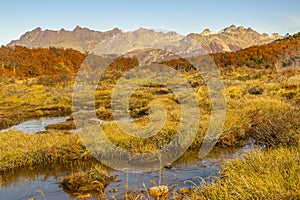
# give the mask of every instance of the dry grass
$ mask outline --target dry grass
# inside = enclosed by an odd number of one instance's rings
[[[0,171],[10,170],[25,166],[39,165],[43,165],[54,162],[63,163],[74,160],[78,159],[91,158],[82,144],[77,134],[66,134],[62,132],[58,132],[52,131],[46,134],[25,134],[21,132],[15,131],[9,131],[7,132],[0,133]]]
[[[290,102],[284,101],[279,98],[273,98],[266,96],[256,96],[246,95],[242,100],[228,100],[227,116],[222,135],[219,142],[219,145],[234,146],[249,137],[254,138],[258,143],[273,147],[285,145],[285,146],[298,144],[297,143],[300,136],[299,131],[300,123],[299,119],[300,115],[299,108]]]
[[[299,121],[300,77],[298,72],[290,73],[286,78],[284,74],[275,76],[274,72],[267,70],[258,70],[242,68],[234,72],[222,73],[226,87],[227,103],[227,115],[225,125],[221,136],[217,144],[221,146],[239,146],[246,138],[253,137],[259,143],[272,147],[296,145],[299,138]],[[11,78],[2,79],[0,98],[1,102],[0,119],[0,127],[6,127],[27,119],[45,116],[57,116],[71,113],[71,96],[72,80],[61,81],[56,84],[45,84],[38,78],[15,79]],[[114,123],[103,126],[108,138],[118,146],[125,148],[133,152],[147,152],[158,149],[169,142],[177,132],[180,120],[180,107],[174,95],[167,89],[159,85],[152,85],[136,91],[131,100],[130,111],[136,123],[143,126],[149,124],[149,109],[151,105],[158,104],[162,105],[167,111],[167,117],[166,124],[156,136],[144,139],[133,137],[121,131]],[[85,151],[76,135],[66,135],[61,132],[55,131],[50,134],[27,135],[17,132],[1,133],[1,166],[1,170],[12,169],[21,166],[68,160],[82,155]],[[202,84],[195,88],[201,112],[201,120],[198,132],[191,148],[199,148],[202,142],[209,123],[211,104],[206,86]],[[113,83],[101,82],[96,95],[97,114],[99,118],[112,120],[110,101],[110,96],[113,91]],[[198,76],[192,76],[196,82],[203,83]],[[60,124],[61,129],[67,128],[64,124]],[[59,127],[51,124],[54,129]]]
[[[108,176],[107,172],[100,166],[97,165],[93,167],[87,172],[82,172],[72,173],[71,175],[64,177],[63,181],[62,181],[61,185],[65,191],[73,195],[78,196],[86,195],[92,193],[97,196],[99,196],[99,197],[104,195],[104,188],[116,177],[112,176]]]
[[[0,128],[4,129],[26,120],[42,117],[49,116],[65,116],[71,114],[71,103],[72,81],[68,79],[62,80],[53,85],[46,85],[40,82],[40,78],[44,78],[50,82],[53,77],[27,78],[15,78],[1,77],[1,81],[0,85],[1,89],[0,96]]]
[[[239,159],[229,163],[222,169],[221,177],[214,183],[203,183],[197,188],[196,188],[191,196],[187,197],[189,199],[300,199],[300,157],[299,155],[300,145],[295,147],[282,147],[275,149],[261,151],[257,151],[250,153],[243,159]]]

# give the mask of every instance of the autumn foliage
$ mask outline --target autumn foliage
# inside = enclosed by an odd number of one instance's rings
[[[296,34],[283,39],[280,39],[268,44],[260,46],[255,46],[240,50],[236,52],[232,52],[213,54],[212,55],[217,66],[222,67],[240,67],[244,66],[252,68],[267,68],[284,67],[297,66],[300,62],[300,33]]]
[[[22,46],[9,47],[3,46],[0,49],[0,74],[8,74],[17,76],[22,77],[29,77],[45,75],[71,75],[75,74],[86,56],[78,51],[72,49],[52,48],[34,48],[30,49]]]
[[[52,47],[48,48],[34,48],[30,49],[22,46],[9,47],[3,46],[0,49],[0,75],[11,75],[21,77],[30,77],[47,75],[54,76],[68,75],[72,76],[76,74],[87,55],[81,53],[81,52],[71,49],[56,48]],[[211,54],[211,56],[218,67],[225,68],[247,67],[254,68],[269,68],[297,66],[300,64],[300,33],[287,37],[262,46],[255,46],[234,52]],[[109,65],[105,73],[105,78],[115,79],[119,77],[126,71],[138,65],[138,61],[136,59],[126,58],[120,58]],[[174,60],[161,62],[181,72],[193,71],[195,69],[190,63],[183,59]],[[95,60],[99,60],[99,58],[95,58]]]

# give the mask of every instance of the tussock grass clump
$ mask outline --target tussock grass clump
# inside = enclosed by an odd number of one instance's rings
[[[226,120],[222,135],[220,136],[219,144],[229,146],[234,146],[243,140],[249,137],[255,138],[256,142],[267,146],[268,147],[275,147],[282,146],[297,145],[300,137],[299,131],[300,123],[299,119],[300,115],[299,108],[290,102],[284,101],[279,98],[273,98],[266,96],[259,96],[247,95],[241,100],[229,100],[228,103]]]
[[[236,160],[225,165],[222,171],[221,179],[217,179],[216,183],[204,183],[194,190],[193,194],[188,199],[299,199],[300,195],[300,155],[299,157],[300,144],[296,147],[283,147],[262,151],[255,151],[248,154],[245,158]]]
[[[75,159],[82,159],[90,157],[85,148],[82,144],[78,135],[74,134],[65,134],[61,132],[50,131],[49,133],[45,134],[25,134],[21,132],[15,131],[9,131],[7,132],[0,133],[0,141],[1,145],[0,150],[0,171],[10,170],[24,166],[30,166],[42,164],[46,164],[55,162],[59,162],[61,163],[71,161]]]
[[[299,108],[290,103],[275,99],[264,97],[252,100],[249,104],[250,108],[245,111],[251,120],[251,125],[247,131],[248,135],[255,138],[257,142],[265,145],[270,147],[288,146],[292,146],[296,145],[299,141],[300,133],[300,123],[299,119],[300,117],[300,113]]]
[[[108,173],[99,166],[96,165],[87,172],[80,172],[74,173],[68,176],[64,177],[63,181],[62,181],[61,185],[65,191],[70,193],[79,195],[89,193],[93,193],[99,195],[104,194],[104,189],[110,182],[114,180],[115,176],[109,176]]]

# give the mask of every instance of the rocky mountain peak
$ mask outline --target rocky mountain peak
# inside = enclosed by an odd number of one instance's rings
[[[41,27],[38,27],[34,29],[30,32],[42,32],[42,31]]]
[[[282,37],[279,34],[275,35],[261,34],[250,28],[246,28],[242,26],[231,25],[231,26],[225,28],[217,32],[212,32],[208,29],[205,29],[202,33],[198,34],[191,34],[189,35],[192,39],[198,41],[201,45],[205,46],[210,53],[222,52],[231,51],[236,51],[240,49],[249,47],[255,45],[260,45],[268,43],[280,38]]]
[[[210,29],[207,28],[203,30],[200,34],[206,36],[210,35],[212,33]]]
[[[82,26],[77,25],[73,30],[73,32],[83,30],[85,28],[80,27]]]
[[[103,32],[91,30],[87,28],[83,28],[78,25],[71,31],[68,31],[63,28],[57,31],[50,30],[46,29],[44,32],[39,26],[31,31],[27,32],[21,36],[19,40],[14,40],[9,43],[8,46],[12,46],[17,45],[25,46],[30,48],[41,47],[50,47],[50,46],[62,48],[72,48],[79,51],[83,52],[90,51],[99,43],[103,40],[109,37],[122,33],[122,30],[115,28],[109,31]]]
[[[232,25],[230,26],[223,29],[222,28],[222,32],[227,32],[234,31],[238,28],[237,27],[236,25]]]

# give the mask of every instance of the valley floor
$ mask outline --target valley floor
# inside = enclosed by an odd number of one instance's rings
[[[269,69],[238,68],[234,71],[226,70],[220,71],[225,84],[225,91],[227,99],[227,111],[225,123],[222,133],[216,145],[222,148],[240,146],[246,139],[253,138],[258,144],[266,146],[264,150],[252,152],[244,158],[226,164],[219,179],[214,183],[202,183],[186,196],[187,199],[293,199],[300,198],[300,163],[299,159],[300,75],[298,68],[284,69],[275,72]],[[75,160],[84,160],[93,158],[82,143],[78,135],[71,131],[74,127],[74,123],[72,119],[65,124],[58,124],[49,126],[47,131],[34,134],[26,134],[16,131],[0,132],[0,170],[2,174],[9,170],[16,170],[21,167],[37,165],[46,165],[50,163],[68,163]],[[96,112],[99,119],[110,122],[102,125],[108,138],[118,146],[134,152],[147,152],[159,149],[166,143],[172,140],[177,131],[180,117],[179,105],[174,96],[169,90],[159,85],[146,86],[136,91],[131,100],[130,111],[135,123],[142,125],[149,123],[148,114],[149,106],[158,103],[164,106],[167,112],[167,121],[159,135],[144,139],[137,139],[123,132],[112,119],[112,111],[110,105],[110,96],[113,91],[113,83],[108,84],[105,80],[99,84],[99,88],[96,93]],[[51,116],[71,116],[73,80],[61,80],[53,84],[49,83],[47,78],[25,78],[3,77],[1,81],[0,112],[0,127],[3,129],[29,119]],[[191,73],[185,73],[186,78],[199,84],[194,87],[199,103],[201,114],[200,126],[191,148],[200,148],[209,124],[211,104],[209,94],[202,81]]]

